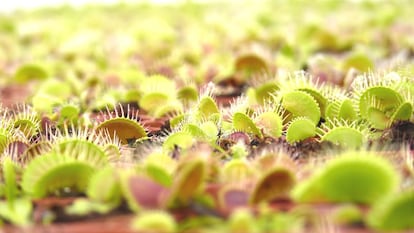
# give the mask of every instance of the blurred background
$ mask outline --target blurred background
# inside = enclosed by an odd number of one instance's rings
[[[179,2],[184,2],[187,0],[38,0],[34,1],[26,0],[21,0],[17,1],[5,1],[1,4],[0,8],[0,12],[12,12],[16,10],[37,8],[45,6],[54,6],[67,5],[79,7],[88,4],[114,4],[122,2],[127,3],[147,3],[145,2],[156,4],[174,3]],[[196,2],[208,2],[205,0],[199,0]]]

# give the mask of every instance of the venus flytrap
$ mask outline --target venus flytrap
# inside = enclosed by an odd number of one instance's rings
[[[279,90],[279,88],[278,84],[274,81],[270,81],[260,85],[253,89],[251,89],[251,98],[252,98],[259,104],[263,106],[267,102],[272,99],[272,93],[273,93]],[[249,90],[246,92],[249,93]]]
[[[206,88],[203,94],[201,94],[198,101],[188,114],[185,114],[178,118],[173,122],[175,127],[174,126],[173,132],[168,135],[163,142],[163,148],[167,151],[172,151],[177,146],[182,149],[187,149],[194,143],[195,139],[208,142],[213,146],[218,138],[219,131],[221,127],[221,113],[215,101],[211,96],[215,85],[211,83]]]
[[[391,196],[391,195],[375,203],[373,207],[369,212],[366,220],[367,224],[377,230],[384,231],[396,231],[409,230],[414,227],[413,217],[414,211],[414,190],[406,190]]]
[[[198,97],[198,92],[195,86],[194,86],[190,84],[188,85],[186,85],[179,89],[177,93],[177,98],[182,102],[184,106],[189,106],[193,103],[197,101]]]
[[[37,157],[30,161],[24,171],[21,184],[24,192],[29,195],[35,198],[39,198],[51,195],[63,195],[68,191],[74,193],[80,192],[81,193],[86,191],[89,179],[98,167],[103,167],[98,164],[93,164],[97,161],[92,158],[88,160],[79,160],[72,156],[65,154],[59,154],[55,152],[50,152],[50,153]]]
[[[81,122],[80,121],[81,110],[79,105],[74,103],[67,103],[61,105],[57,115],[58,115],[58,123],[59,125],[68,124],[75,125]]]
[[[269,67],[266,61],[261,57],[257,54],[253,53],[249,53],[240,56],[235,60],[234,67],[235,75],[240,81],[241,82],[245,82],[249,80],[250,78],[264,74],[264,73],[269,72]]]
[[[328,141],[347,149],[356,149],[361,148],[368,138],[368,127],[355,121],[351,122],[344,120],[339,120],[335,119],[333,120],[329,120],[321,125],[318,131],[318,135],[321,141]]]
[[[272,94],[280,89],[279,86],[279,81],[280,77],[277,75],[266,73],[261,75],[252,77],[250,80],[247,80],[248,87],[245,93],[248,100],[249,106],[257,106],[255,105],[263,106],[272,99]]]
[[[240,131],[255,135],[256,136],[260,138],[264,137],[263,136],[262,132],[260,130],[249,116],[244,113],[240,112],[237,112],[233,114],[232,121],[233,127],[236,131]]]
[[[352,68],[359,70],[357,71],[365,72],[369,72],[373,70],[374,68],[374,63],[371,58],[366,55],[366,54],[359,52],[355,52],[355,53],[348,55],[342,64],[342,70],[347,71]]]
[[[33,106],[33,109],[39,113],[43,113],[50,114],[53,112],[53,108],[56,107],[66,101],[72,94],[72,90],[69,84],[63,81],[56,79],[48,79],[41,84],[34,95],[31,99],[31,102]]]
[[[120,180],[122,195],[128,205],[129,209],[135,212],[138,212],[143,209],[155,209],[162,208],[166,207],[167,201],[169,196],[170,190],[166,187],[154,180],[150,177],[145,174],[138,173],[133,170],[125,170],[120,172]]]
[[[238,209],[237,209],[230,215],[228,224],[228,228],[229,232],[233,233],[244,232],[258,233],[259,232],[259,227],[257,226],[255,218],[251,212],[247,209],[240,208]]]
[[[295,185],[296,179],[294,172],[290,168],[280,165],[274,167],[261,175],[256,184],[250,197],[250,203],[257,204],[263,202],[267,202],[279,199],[289,199],[289,194],[291,190]]]
[[[242,96],[235,101],[231,106],[228,112],[228,116],[231,120],[229,127],[231,132],[237,131],[246,133],[258,138],[262,139],[266,136],[277,138],[281,136],[282,130],[282,120],[283,111],[280,106],[273,106],[270,102],[264,106],[260,107],[257,109],[250,108],[246,99]],[[223,126],[224,129],[224,123]]]
[[[214,89],[214,84],[210,83],[209,83],[206,88],[206,89],[203,94],[201,94],[193,112],[191,117],[193,118],[195,122],[201,121],[203,119],[218,121],[221,119],[221,113],[215,101],[212,96],[212,93]]]
[[[177,131],[179,132],[174,132],[168,135],[163,142],[162,146],[164,151],[169,152],[173,151],[177,147],[181,149],[187,149],[191,147],[195,141],[193,135],[190,133],[186,131]]]
[[[222,122],[215,122],[211,120],[201,120],[201,121],[197,123],[193,123],[189,122],[188,123],[182,122],[181,130],[189,133],[194,137],[201,141],[205,141],[209,143],[213,146],[216,142],[218,140],[220,124]]]
[[[175,178],[171,187],[171,192],[169,196],[168,205],[170,207],[181,206],[185,206],[189,204],[192,199],[204,189],[206,179],[207,171],[207,166],[205,160],[195,158],[190,161],[183,161],[177,169],[175,174]]]
[[[42,156],[40,155],[45,154],[48,152],[52,150],[52,144],[50,141],[44,140],[43,139],[38,142],[30,144],[19,157],[18,160],[19,163],[23,165],[27,165],[27,163],[37,156]]]
[[[84,198],[79,198],[75,200],[73,204],[70,205],[65,208],[65,212],[70,215],[86,215],[95,212],[102,214],[106,214],[107,213],[119,205],[121,201],[121,192],[120,185],[119,176],[114,167],[109,165],[98,171],[92,175],[87,186],[86,192],[88,199]]]
[[[170,156],[164,152],[155,150],[146,157],[144,158],[142,166],[140,169],[143,169],[145,173],[155,181],[162,185],[166,187],[170,187],[173,182],[173,173],[177,166],[177,161]]]
[[[247,207],[249,203],[249,199],[250,191],[246,189],[246,184],[230,183],[225,183],[220,189],[217,194],[217,205],[218,209],[226,213],[229,212],[229,213],[233,213],[238,209]]]
[[[12,121],[7,115],[5,110],[4,110],[0,113],[2,114],[0,120],[0,153],[2,153],[6,148],[11,140],[13,133],[13,128],[11,127],[12,123]]]
[[[226,183],[237,183],[241,184],[245,182],[249,182],[255,179],[257,173],[255,169],[246,159],[247,158],[232,158],[231,160],[225,163],[221,171],[220,172],[220,178],[221,182]]]
[[[160,233],[173,233],[177,232],[177,224],[175,220],[171,215],[166,212],[152,210],[154,211],[147,211],[139,213],[133,220],[131,224],[131,228],[135,231],[139,232]]]
[[[282,91],[276,94],[275,99],[276,103],[279,100],[287,116],[285,118],[287,122],[297,117],[308,117],[312,121],[315,126],[319,123],[321,116],[321,111],[317,101],[316,101],[312,95],[307,93],[308,92],[297,90],[292,91],[288,91],[286,92]]]
[[[95,160],[96,158],[96,163],[101,165],[107,163],[111,154],[107,154],[105,150],[105,145],[107,145],[107,142],[112,142],[111,138],[105,139],[102,134],[97,134],[89,129],[85,129],[66,126],[63,131],[58,131],[53,135],[53,140],[52,151],[59,153],[63,153],[76,158],[76,159],[87,160],[91,158]],[[115,143],[115,140],[112,141]]]
[[[123,145],[135,142],[137,140],[141,140],[146,138],[147,134],[145,128],[140,124],[139,119],[138,112],[131,112],[129,105],[126,111],[121,106],[119,110],[115,107],[114,114],[107,108],[107,113],[103,117],[96,125],[95,130],[97,133],[101,133],[107,131],[109,135],[113,138],[118,137]]]
[[[26,105],[18,105],[16,110],[14,111],[13,112],[13,124],[12,122],[13,127],[22,132],[27,139],[29,139],[34,136],[40,132],[40,120],[37,114],[30,106]]]
[[[49,72],[46,67],[45,64],[28,63],[19,67],[16,71],[13,78],[13,81],[20,84],[26,84],[31,81],[35,80],[40,81],[45,80],[50,77],[49,76]]]
[[[163,76],[159,75],[154,75],[142,80],[142,81],[138,89],[143,93],[139,101],[139,106],[153,116],[159,117],[169,112],[174,111],[179,111],[183,108],[181,104],[176,98],[176,88],[175,83],[171,80]]]
[[[404,100],[399,83],[403,80],[397,73],[390,73],[382,76],[373,74],[357,77],[351,85],[353,89],[354,100],[359,109],[359,113],[362,119],[366,119],[375,129],[383,130],[393,121],[389,119],[396,113],[399,117],[405,118],[405,107],[399,111],[398,110]]]
[[[293,144],[304,140],[308,138],[313,137],[316,135],[316,131],[317,129],[313,121],[310,119],[306,117],[297,117],[289,122],[287,126],[286,133],[286,139],[288,143]]]
[[[346,225],[351,226],[357,224],[361,224],[363,221],[363,214],[359,207],[357,205],[351,204],[345,204],[336,208],[332,214],[333,216],[333,221],[335,224],[342,225]]]
[[[282,114],[272,111],[265,111],[263,112],[258,114],[255,118],[256,125],[261,129],[265,136],[270,136],[276,138],[277,138],[281,137],[283,128],[283,123]]]
[[[13,162],[10,158],[8,158],[1,162],[2,168],[2,174],[4,182],[4,191],[6,200],[0,202],[0,217],[13,223],[20,226],[26,226],[30,224],[30,217],[32,210],[32,205],[31,201],[27,197],[21,196],[18,187],[18,181],[17,176],[21,174],[17,172],[19,169],[18,165]]]
[[[325,114],[326,119],[330,119],[332,120],[337,119],[341,119],[349,121],[354,121],[358,119],[357,111],[355,109],[353,103],[351,99],[345,96],[336,96],[330,101],[328,101]]]
[[[302,182],[297,185],[292,192],[293,199],[299,202],[349,202],[367,204],[372,204],[384,197],[395,192],[400,182],[399,175],[389,161],[372,152],[362,151],[348,151],[328,161],[325,166],[314,173],[309,179]]]
[[[290,158],[288,154],[282,150],[278,149],[269,149],[258,154],[254,161],[255,168],[260,174],[258,179],[255,184],[251,195],[249,201],[252,204],[257,204],[282,199],[282,200],[290,198],[290,191],[295,186],[297,178],[296,177],[297,167],[294,161]]]

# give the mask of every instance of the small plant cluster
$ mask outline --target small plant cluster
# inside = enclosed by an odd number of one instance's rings
[[[280,80],[276,78],[262,85],[272,85],[276,88],[252,88],[249,95],[239,97],[227,108],[218,105],[213,94],[216,87],[212,82],[199,93],[191,88],[180,98],[175,93],[153,92],[146,98],[150,105],[153,97],[156,104],[147,110],[154,110],[162,106],[161,98],[182,107],[169,112],[168,127],[162,131],[152,132],[141,121],[139,112],[129,106],[109,106],[92,118],[85,118],[92,114],[66,104],[41,114],[29,105],[17,105],[15,109],[1,108],[1,147],[2,183],[0,195],[4,197],[0,214],[5,221],[22,226],[33,224],[34,200],[49,197],[76,197],[75,202],[63,208],[65,215],[86,216],[93,213],[104,215],[116,210],[126,203],[129,210],[138,213],[131,226],[138,231],[174,232],[179,230],[202,229],[236,232],[247,227],[252,232],[264,232],[303,231],[309,224],[315,229],[321,227],[316,214],[302,209],[305,203],[338,203],[370,206],[370,211],[364,216],[356,206],[351,209],[348,220],[348,208],[338,209],[338,222],[344,225],[362,222],[375,229],[394,230],[412,229],[414,168],[412,152],[413,138],[409,136],[402,139],[389,134],[399,124],[413,125],[412,78],[395,73],[360,75],[352,82],[350,91],[346,92],[336,87],[312,81],[312,77],[300,71]],[[288,151],[293,147],[300,147],[305,141],[320,145],[319,149],[296,158]],[[273,209],[281,200],[297,205],[286,212]],[[35,220],[46,223],[62,217],[52,211],[47,217]],[[147,78],[151,80],[172,84],[166,77],[158,75]],[[178,218],[180,209],[193,213]],[[188,102],[193,94],[198,97],[192,103]],[[400,135],[410,134],[400,130]],[[188,217],[194,214],[199,217]]]
[[[0,85],[1,93],[0,118],[0,223],[6,227],[31,227],[128,213],[132,216],[129,230],[139,232],[329,232],[357,227],[378,231],[414,230],[414,78],[411,60],[414,45],[410,31],[402,28],[410,19],[412,7],[410,3],[382,5],[366,1],[355,2],[319,1],[308,3],[267,1],[264,5],[249,3],[187,3],[157,6],[121,4],[107,7],[87,6],[77,9],[66,7],[0,15]],[[325,22],[335,10],[334,26]],[[291,13],[273,17],[274,10]],[[240,6],[250,10],[244,14],[235,9]],[[52,204],[62,199],[66,204]],[[316,15],[306,9],[315,9]]]

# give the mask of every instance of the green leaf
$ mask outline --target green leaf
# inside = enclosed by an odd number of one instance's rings
[[[193,145],[194,140],[193,136],[189,133],[185,132],[177,132],[169,135],[163,144],[163,149],[169,151],[173,150],[175,147],[176,146],[181,147],[179,148],[186,149]]]
[[[197,106],[196,113],[197,120],[208,119],[209,119],[210,116],[216,114],[220,114],[220,112],[215,101],[209,96],[204,96],[206,97],[201,98]]]
[[[0,202],[0,216],[14,224],[21,226],[25,226],[29,225],[31,221],[31,217],[33,208],[31,200],[27,198],[19,198],[15,200],[14,200],[11,207],[8,203],[4,202]]]
[[[377,108],[384,113],[389,112],[394,113],[397,108],[399,107],[403,100],[401,96],[397,91],[390,87],[380,86],[371,87],[366,89],[362,94],[360,98],[358,103],[359,109],[361,115],[363,119],[368,119],[369,109],[372,107]]]
[[[241,131],[246,133],[250,133],[255,135],[261,138],[263,137],[262,133],[261,133],[260,129],[258,129],[256,125],[250,117],[245,114],[240,112],[237,112],[233,114],[232,123],[233,121],[233,128],[236,130]]]
[[[290,91],[282,96],[282,104],[283,108],[293,115],[292,118],[300,116],[308,117],[312,121],[314,125],[318,124],[321,116],[321,112],[317,102],[311,95],[305,92],[301,91]]]
[[[410,119],[413,114],[413,104],[409,102],[405,102],[401,104],[394,113],[391,118],[391,122],[393,122],[399,120],[410,120]]]
[[[291,121],[286,131],[286,140],[291,144],[295,143],[314,136],[316,135],[316,125],[311,120],[306,117],[300,117]]]
[[[330,130],[321,137],[321,141],[328,141],[341,146],[344,148],[356,149],[361,147],[364,141],[364,135],[358,130],[351,127],[341,126],[337,127],[334,127],[334,128]]]
[[[15,165],[10,158],[6,158],[3,162],[2,167],[4,179],[5,194],[8,205],[8,208],[12,209],[14,206],[14,202],[17,197],[18,190],[17,187],[16,176]]]
[[[263,112],[254,119],[256,123],[257,126],[262,129],[263,132],[267,135],[277,138],[281,137],[283,124],[282,117],[277,114],[278,113],[272,112]]]
[[[15,82],[20,84],[24,84],[32,80],[45,80],[49,75],[46,69],[42,65],[36,64],[26,64],[19,67],[14,76],[14,80]]]
[[[385,231],[393,231],[412,230],[414,227],[414,223],[413,219],[414,213],[414,190],[408,190],[390,196],[383,200],[377,202],[371,209],[368,214],[368,224],[374,228],[378,230]]]
[[[396,191],[400,182],[400,178],[398,173],[390,162],[372,152],[366,152],[362,151],[356,152],[349,151],[329,161],[323,168],[312,175],[309,179],[298,184],[294,189],[293,196],[296,201],[303,202],[316,202],[320,201],[337,202],[349,202],[365,204],[372,204],[391,194]]]

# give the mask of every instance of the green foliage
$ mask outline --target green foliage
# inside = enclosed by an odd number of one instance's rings
[[[345,120],[339,121],[341,120],[335,120],[333,121],[329,121],[323,124],[320,131],[321,131],[319,135],[322,141],[328,141],[338,145],[344,148],[354,149],[361,148],[363,144],[367,139],[366,135],[367,127],[364,125],[358,125],[356,121],[349,123]]]
[[[286,140],[291,144],[295,143],[314,136],[316,135],[316,127],[313,121],[306,117],[298,117],[290,122],[287,128],[286,133]]]
[[[163,149],[167,151],[169,151],[173,150],[176,146],[180,148],[185,149],[189,148],[193,143],[194,142],[193,137],[190,133],[184,132],[176,132],[171,134],[166,138],[166,139],[163,144]]]
[[[233,123],[233,127],[235,130],[253,134],[254,135],[259,137],[263,137],[263,136],[261,132],[251,118],[245,114],[240,112],[237,112],[233,114],[232,123]]]
[[[414,228],[413,216],[414,208],[414,193],[411,189],[397,194],[390,196],[383,200],[377,202],[374,206],[370,211],[368,217],[368,224],[378,230],[385,231],[393,231],[408,230]]]
[[[377,230],[413,230],[412,195],[413,172],[412,153],[399,148],[412,148],[414,79],[410,53],[414,47],[412,36],[412,4],[375,4],[365,1],[294,1],[284,5],[275,0],[259,4],[252,1],[199,3],[187,1],[176,5],[120,4],[74,8],[66,6],[15,12],[0,16],[0,82],[1,102],[8,108],[0,106],[0,211],[1,221],[22,226],[38,221],[47,222],[55,215],[59,221],[62,207],[45,209],[34,200],[83,195],[64,209],[64,214],[83,216],[118,214],[125,202],[138,216],[131,222],[133,230],[148,232],[284,232],[323,231],[314,225],[317,211],[304,219],[294,211],[278,211],[280,199],[300,208],[315,202],[352,203],[335,210],[329,220],[336,224],[361,224],[362,214],[355,204],[365,204],[369,214],[364,226]],[[273,9],[290,14],[274,14]],[[248,9],[239,15],[239,9]]]
[[[264,134],[272,137],[277,138],[281,137],[283,128],[283,122],[282,118],[278,113],[271,111],[266,111],[264,112],[259,114],[254,120],[258,128],[262,130]]]
[[[16,71],[14,76],[14,80],[16,83],[23,84],[27,83],[32,80],[42,80],[46,79],[50,76],[49,75],[47,71],[43,65],[39,64],[27,64],[20,66]]]
[[[110,166],[106,166],[95,173],[91,176],[86,192],[87,195],[90,199],[99,203],[108,203],[117,204],[121,201],[120,184],[118,175],[116,172],[115,168]]]
[[[282,103],[281,101],[282,106],[287,112],[291,114],[290,119],[301,116],[304,117],[308,117],[312,121],[314,125],[317,125],[320,119],[321,115],[320,107],[314,98],[309,94],[303,91],[291,91],[282,95]]]
[[[372,204],[378,201],[382,198],[394,192],[399,184],[399,175],[391,164],[385,159],[378,156],[371,152],[359,151],[361,152],[347,152],[331,160],[319,171],[314,173],[312,177],[296,186],[292,194],[295,200],[302,202],[326,201],[331,202],[352,202],[357,203]]]
[[[35,198],[44,197],[48,195],[63,195],[66,191],[75,192],[85,192],[90,178],[95,171],[93,160],[89,162],[75,159],[74,157],[63,154],[51,153],[34,158],[32,161],[31,160],[24,171],[21,184],[24,192]]]
[[[167,233],[173,233],[177,231],[177,226],[176,222],[173,217],[169,214],[165,212],[157,211],[146,211],[148,212],[143,212],[136,216],[133,220],[131,224],[132,229],[139,232],[151,232],[156,233],[154,232]]]

